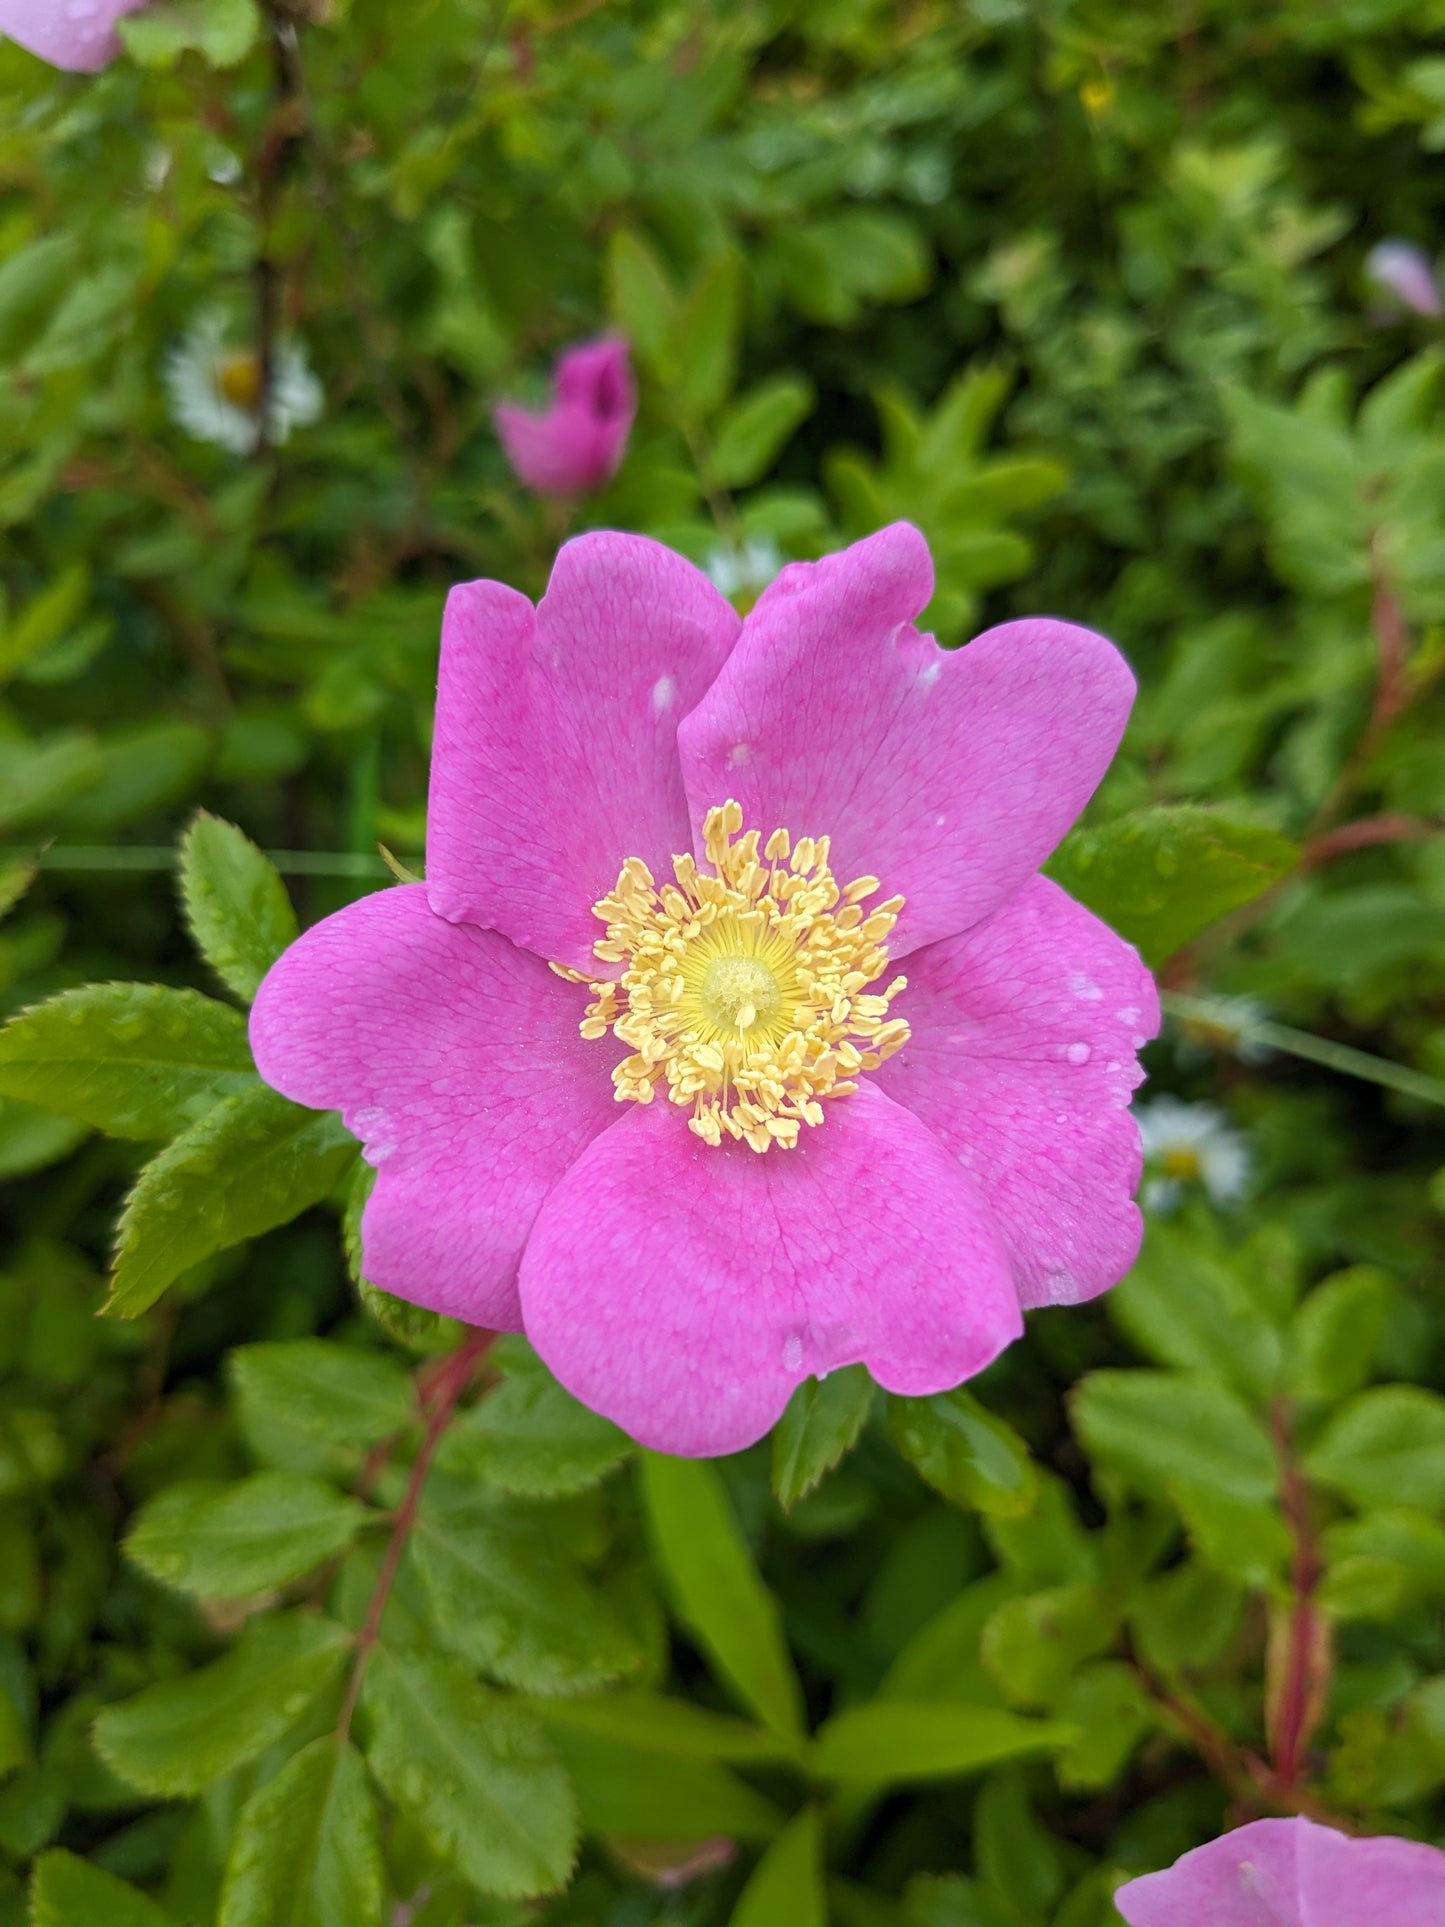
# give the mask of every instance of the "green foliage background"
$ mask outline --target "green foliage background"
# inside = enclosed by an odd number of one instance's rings
[[[159,0],[125,25],[130,54],[96,79],[61,76],[0,45],[0,996],[0,1127],[7,1241],[0,1296],[0,1921],[52,1927],[500,1927],[529,1920],[611,1927],[1106,1927],[1114,1886],[1251,1814],[1300,1812],[1445,1842],[1445,1372],[1439,1244],[1445,1153],[1445,415],[1431,325],[1379,305],[1361,266],[1375,240],[1443,233],[1441,0],[351,0],[351,5]],[[452,580],[489,573],[536,592],[565,522],[511,481],[488,423],[498,393],[536,391],[553,350],[611,320],[633,340],[644,402],[625,467],[571,524],[640,528],[702,559],[748,539],[806,558],[902,514],[934,544],[942,639],[1010,614],[1054,610],[1117,637],[1143,683],[1126,749],[1055,873],[1144,947],[1174,996],[1152,1088],[1223,1106],[1252,1149],[1248,1196],[1223,1207],[1197,1185],[1152,1225],[1137,1271],[1102,1303],[1052,1314],[964,1393],[886,1400],[857,1369],[801,1392],[771,1443],[712,1466],[645,1457],[561,1392],[518,1339],[493,1351],[348,1279],[359,1178],[347,1135],[260,1088],[246,1052],[242,1006],[293,928],[386,881],[376,843],[418,866],[440,606]],[[243,343],[295,332],[327,391],[323,419],[247,459],[188,440],[167,416],[163,359],[207,309]]]

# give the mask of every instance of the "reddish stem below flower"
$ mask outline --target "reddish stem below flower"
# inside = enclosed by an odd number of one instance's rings
[[[426,1424],[401,1503],[394,1516],[392,1530],[357,1641],[352,1674],[338,1723],[338,1738],[344,1744],[348,1737],[370,1654],[378,1642],[382,1620],[411,1529],[415,1522],[424,1485],[435,1453],[478,1363],[495,1341],[495,1332],[477,1328],[457,1349],[419,1376],[417,1389]]]
[[[1288,1406],[1277,1399],[1271,1413],[1272,1431],[1281,1474],[1281,1504],[1293,1546],[1290,1577],[1292,1597],[1271,1736],[1274,1772],[1282,1788],[1293,1791],[1300,1779],[1304,1752],[1323,1706],[1328,1673],[1327,1629],[1312,1601],[1322,1570],[1309,1515],[1309,1493],[1294,1452]]]

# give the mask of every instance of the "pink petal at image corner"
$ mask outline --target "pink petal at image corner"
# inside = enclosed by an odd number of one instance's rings
[[[146,0],[0,0],[0,36],[8,37],[48,64],[65,71],[96,72],[120,55],[123,46],[114,30],[116,21],[144,5]]]
[[[1421,1843],[1387,1835],[1358,1839],[1300,1817],[1255,1821],[1187,1853],[1167,1869],[1128,1882],[1115,1894],[1115,1907],[1130,1927],[1296,1927],[1440,1927],[1445,1920],[1445,1853]]]

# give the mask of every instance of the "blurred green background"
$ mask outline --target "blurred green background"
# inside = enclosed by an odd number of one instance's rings
[[[50,1927],[507,1927],[529,1920],[606,1927],[1110,1927],[1114,1886],[1253,1814],[1297,1812],[1445,1843],[1445,1387],[1439,1229],[1445,1188],[1445,416],[1430,256],[1445,233],[1445,4],[1426,0],[159,0],[124,23],[125,54],[97,77],[62,75],[0,44],[0,984],[6,1015],[59,999],[0,1038],[0,1920]],[[1114,636],[1142,682],[1126,747],[1054,873],[1146,950],[1171,998],[1145,1092],[1147,1243],[1132,1277],[1095,1306],[1034,1315],[1027,1338],[960,1395],[885,1400],[856,1369],[800,1394],[773,1441],[715,1466],[647,1459],[564,1395],[517,1340],[465,1385],[445,1358],[463,1334],[350,1282],[355,1152],[340,1128],[257,1093],[238,1009],[291,924],[276,876],[245,840],[206,818],[175,848],[198,805],[275,854],[303,925],[387,878],[376,845],[419,867],[440,609],[450,583],[485,573],[537,593],[564,534],[597,525],[652,533],[706,565],[743,608],[784,558],[815,557],[900,515],[923,527],[940,569],[930,623],[950,645],[1008,615],[1054,612]],[[556,351],[611,326],[631,341],[642,408],[616,481],[576,506],[537,499],[512,478],[490,423],[497,398],[540,399]],[[287,438],[245,432],[263,367],[296,404]],[[180,405],[210,368],[233,403],[228,430]],[[439,1446],[414,1532],[391,1529],[426,1445]],[[404,1554],[380,1624],[363,1631],[389,1544]]]

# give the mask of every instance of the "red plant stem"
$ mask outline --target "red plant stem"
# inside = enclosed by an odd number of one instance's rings
[[[420,1381],[418,1387],[426,1418],[426,1427],[392,1529],[357,1642],[352,1674],[338,1723],[338,1737],[343,1743],[347,1740],[370,1654],[378,1641],[385,1610],[417,1512],[431,1462],[476,1366],[495,1340],[495,1332],[479,1328]]]
[[[1275,1768],[1252,1751],[1237,1746],[1198,1706],[1174,1693],[1136,1653],[1130,1657],[1136,1676],[1164,1719],[1194,1747],[1215,1779],[1248,1809],[1287,1814],[1300,1814],[1341,1831],[1355,1831],[1353,1824],[1306,1791],[1285,1782]]]
[[[1273,1748],[1274,1773],[1283,1788],[1292,1790],[1300,1780],[1303,1750],[1309,1739],[1311,1672],[1316,1650],[1317,1617],[1312,1598],[1322,1571],[1309,1516],[1308,1491],[1293,1450],[1288,1408],[1283,1400],[1276,1400],[1271,1414],[1272,1430],[1281,1471],[1281,1504],[1293,1546],[1290,1580],[1293,1598],[1288,1629],[1283,1683]]]
[[[1353,751],[1308,828],[1307,841],[1314,845],[1344,808],[1369,767],[1386,733],[1420,690],[1411,688],[1408,624],[1380,557],[1378,533],[1370,542],[1372,581],[1371,624],[1375,636],[1378,671],[1370,717]]]
[[[1392,842],[1428,840],[1445,833],[1445,823],[1397,812],[1388,812],[1360,819],[1318,836],[1305,846],[1301,858],[1302,867],[1315,868],[1355,849]]]

